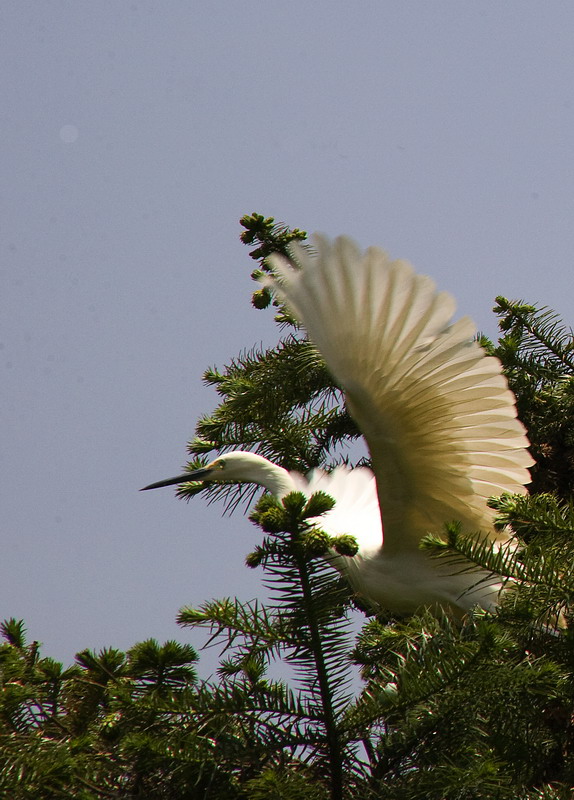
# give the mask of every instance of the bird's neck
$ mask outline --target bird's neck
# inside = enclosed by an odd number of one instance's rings
[[[253,473],[253,481],[262,486],[279,499],[281,499],[291,492],[296,491],[297,487],[289,472],[283,468],[263,458],[255,466]]]

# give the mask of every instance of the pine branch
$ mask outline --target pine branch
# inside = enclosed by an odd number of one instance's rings
[[[497,305],[494,310],[501,318],[499,323],[501,330],[507,334],[506,339],[511,340],[520,345],[520,356],[522,364],[529,355],[531,368],[540,363],[554,370],[558,369],[571,375],[574,371],[574,360],[570,354],[574,348],[574,334],[572,329],[564,327],[558,315],[546,307],[539,309],[519,301],[509,301],[503,296],[496,297]]]
[[[255,213],[241,217],[240,223],[245,229],[240,238],[243,243],[249,245],[256,243],[257,247],[249,253],[251,258],[260,262],[260,268],[252,273],[252,279],[259,280],[268,270],[265,260],[270,254],[279,253],[285,257],[290,258],[289,244],[293,241],[302,241],[307,238],[307,234],[297,228],[291,229],[282,224],[276,224],[273,217],[266,217]],[[263,309],[269,306],[272,300],[271,294],[265,286],[255,291],[252,298],[252,303],[256,308]],[[284,308],[281,313],[281,322],[296,326],[296,322]]]

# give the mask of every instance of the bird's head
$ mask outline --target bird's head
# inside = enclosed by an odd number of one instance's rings
[[[244,482],[255,483],[265,487],[278,494],[282,494],[282,484],[288,480],[288,473],[280,467],[261,456],[248,451],[234,451],[220,456],[205,466],[178,476],[160,481],[144,487],[141,491],[190,482]]]

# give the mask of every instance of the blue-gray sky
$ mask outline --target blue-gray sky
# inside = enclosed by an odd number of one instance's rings
[[[224,363],[242,348],[276,339],[271,316],[249,308],[251,263],[239,239],[239,216],[254,209],[310,231],[352,235],[363,245],[380,244],[396,257],[405,257],[458,297],[459,309],[492,336],[496,329],[490,309],[497,293],[554,306],[570,323],[572,294],[574,90],[574,5],[513,0],[466,1],[233,3],[65,0],[48,2],[19,0],[0,9],[1,155],[2,160],[0,338],[2,433],[0,488],[3,526],[0,566],[0,617],[22,617],[47,654],[69,663],[82,647],[127,646],[147,637],[202,641],[174,625],[179,607],[227,595],[249,599],[257,593],[261,575],[243,567],[243,557],[258,540],[258,532],[242,519],[221,518],[221,509],[198,498],[188,505],[176,501],[171,490],[139,494],[138,487],[179,471],[197,417],[214,406],[215,395],[200,383],[205,366]]]

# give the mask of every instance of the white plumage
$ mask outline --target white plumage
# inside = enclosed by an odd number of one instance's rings
[[[506,492],[525,494],[532,460],[524,427],[516,417],[515,402],[497,359],[487,356],[473,338],[476,330],[468,317],[451,323],[456,304],[450,293],[437,292],[432,279],[416,274],[406,261],[391,261],[383,251],[373,247],[362,253],[350,239],[342,237],[332,242],[315,235],[312,254],[300,245],[292,245],[292,261],[278,255],[271,256],[273,275],[267,282],[294,313],[323,357],[331,374],[344,390],[350,412],[366,440],[371,455],[374,478],[369,470],[339,468],[329,475],[316,470],[304,480],[251,453],[230,453],[216,460],[203,477],[209,480],[246,480],[259,483],[282,497],[290,485],[311,494],[320,489],[333,496],[337,505],[318,523],[331,534],[353,533],[360,551],[354,559],[338,557],[334,564],[346,574],[354,588],[372,602],[402,614],[422,606],[446,605],[464,611],[476,603],[491,608],[501,587],[480,582],[480,575],[455,571],[418,548],[424,534],[441,531],[445,522],[459,520],[464,532],[477,532],[503,544],[509,536],[493,528],[493,511],[487,507],[488,497]],[[192,480],[190,473],[152,486]]]

